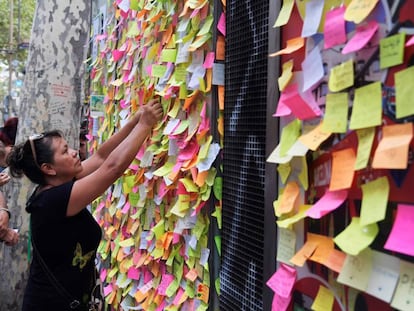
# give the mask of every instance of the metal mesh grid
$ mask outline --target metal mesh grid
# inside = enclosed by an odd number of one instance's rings
[[[244,310],[248,311],[263,310],[263,290],[264,208],[266,112],[268,33],[268,23],[269,5],[267,1],[255,0],[245,1],[233,0],[227,2],[226,24],[225,121],[223,164],[223,214],[221,280],[220,310]]]

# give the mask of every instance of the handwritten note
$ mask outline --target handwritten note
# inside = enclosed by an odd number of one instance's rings
[[[354,84],[354,69],[353,60],[351,59],[331,69],[328,84],[329,89],[333,92],[337,92],[346,89]]]
[[[340,206],[346,199],[348,195],[348,190],[339,190],[337,191],[328,191],[308,210],[306,214],[310,217],[315,219],[319,219]]]
[[[356,158],[354,150],[352,148],[348,148],[343,150],[337,151],[332,153],[332,169],[329,190],[332,191],[350,188],[352,184],[354,176],[354,169]]]
[[[388,200],[390,185],[389,187],[388,177],[384,176],[372,181],[367,183],[361,186],[362,190],[362,200],[360,218],[360,223],[362,226],[367,225],[381,221],[385,218],[386,211]]]
[[[401,118],[409,116],[414,115],[414,106],[412,103],[412,91],[414,88],[414,79],[411,77],[414,77],[414,65],[407,68],[398,72],[394,76],[395,80],[396,106],[396,117]]]
[[[358,24],[364,20],[376,6],[379,0],[352,0],[352,1],[348,6],[345,13],[344,17],[346,21],[351,21],[357,24]]]
[[[397,214],[390,234],[383,248],[394,251],[411,256],[414,256],[414,234],[411,234],[414,226],[414,205],[399,204],[397,208]]]
[[[290,259],[294,256],[296,247],[296,232],[293,230],[288,229],[280,227],[279,229],[278,227],[278,232],[277,255],[277,261],[285,263],[290,265]]]
[[[374,20],[372,20],[366,24],[361,26],[357,28],[354,35],[348,42],[344,47],[341,52],[343,54],[347,54],[349,53],[358,51],[362,49],[371,39],[379,28],[378,22]]]
[[[403,32],[384,38],[380,40],[380,68],[383,69],[401,64],[402,64],[404,56],[405,32]]]
[[[382,138],[375,152],[372,164],[373,169],[374,168],[405,169],[408,165],[408,157],[409,145],[413,136],[413,125],[410,121],[410,123],[383,126],[382,131]]]
[[[338,282],[349,286],[357,289],[361,291],[365,291],[368,286],[370,276],[372,268],[372,249],[367,248],[358,255],[357,256],[347,255],[342,269],[337,279]]]
[[[345,133],[347,129],[348,117],[348,93],[329,93],[326,97],[326,104],[325,113],[322,124],[322,130],[326,132],[337,133]]]
[[[319,146],[320,144],[330,137],[332,133],[322,131],[322,124],[320,124],[310,131],[304,134],[303,134],[299,137],[299,141],[302,143],[311,150],[315,151]]]
[[[340,44],[345,43],[347,38],[346,36],[344,15],[345,13],[345,6],[341,6],[331,10],[327,13],[325,18],[324,33],[324,48],[327,49]]]
[[[363,226],[360,225],[360,217],[353,217],[351,223],[339,234],[334,238],[334,242],[340,249],[348,254],[355,256],[359,254],[363,250],[367,248],[373,241],[377,235],[379,231],[378,225],[376,223],[371,225]]]
[[[349,129],[357,129],[377,126],[381,124],[382,112],[382,97],[381,82],[375,82],[370,84],[356,89]],[[368,118],[365,116],[371,116]]]
[[[375,134],[375,127],[371,127],[369,128],[359,129],[356,131],[358,139],[358,144],[357,157],[355,165],[355,170],[359,170],[365,168],[367,165],[369,159]]]

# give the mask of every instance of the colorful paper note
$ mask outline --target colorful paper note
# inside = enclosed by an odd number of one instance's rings
[[[279,204],[276,215],[279,216],[284,214],[288,214],[293,211],[296,206],[297,205],[300,193],[300,189],[298,185],[295,181],[292,181],[288,183],[284,189],[280,199],[279,200]]]
[[[354,83],[354,66],[353,59],[351,59],[331,69],[328,84],[329,90],[333,92],[337,92],[345,89],[352,86]]]
[[[414,66],[411,66],[406,69],[402,70],[398,72],[394,75],[395,79],[395,92],[396,118],[402,118],[414,115],[414,106],[412,103],[412,92],[414,88]]]
[[[347,38],[346,36],[344,15],[345,13],[345,6],[339,6],[341,7],[334,8],[327,13],[325,18],[324,31],[324,48],[327,49],[337,45],[345,43]]]
[[[358,129],[377,126],[381,125],[382,119],[382,97],[381,82],[375,82],[370,84],[356,89],[349,128],[352,129]]]
[[[312,206],[308,205],[301,205],[299,208],[299,210],[295,215],[283,218],[280,218],[277,222],[278,227],[284,228],[288,228],[290,227],[297,222],[305,218],[306,216],[306,211]]]
[[[370,21],[366,24],[356,28],[355,34],[354,35],[348,42],[344,47],[341,52],[343,54],[347,54],[349,53],[358,51],[362,49],[371,39],[379,28],[378,22],[374,20]]]
[[[297,119],[295,119],[283,127],[282,132],[279,143],[280,145],[280,154],[282,157],[286,155],[289,150],[293,145],[296,141],[300,135],[301,127],[301,122]]]
[[[383,69],[402,64],[404,56],[405,36],[405,32],[403,32],[384,38],[380,40],[380,68]]]
[[[347,131],[349,102],[348,101],[348,93],[329,93],[326,97],[326,107],[321,129],[325,132],[336,133],[344,133]]]
[[[272,289],[274,293],[282,297],[286,298],[290,297],[293,289],[293,287],[296,281],[296,269],[282,263],[277,270],[272,276],[265,284]]]
[[[325,1],[315,0],[311,0],[306,2],[306,8],[302,31],[301,36],[304,37],[309,37],[317,33],[320,24]]]
[[[291,14],[295,1],[293,0],[285,0],[284,2],[283,0],[283,5],[279,12],[279,13],[278,17],[273,26],[274,28],[286,25],[290,18]]]
[[[395,220],[392,229],[384,246],[384,248],[393,251],[411,256],[414,256],[414,234],[412,234],[414,222],[414,206],[405,204],[399,204],[397,208],[397,212]]]
[[[320,124],[307,133],[303,134],[299,137],[299,141],[302,143],[311,150],[315,151],[320,145],[322,143],[331,136],[331,133],[322,131],[322,124]]]
[[[375,127],[371,127],[369,128],[360,129],[356,130],[356,131],[358,139],[358,144],[357,157],[355,165],[355,170],[358,170],[363,169],[367,166],[370,156],[375,134]]]
[[[311,119],[321,115],[321,111],[317,105],[316,102],[312,102],[313,97],[307,98],[305,97],[306,93],[300,94],[298,88],[298,84],[292,84],[287,86],[283,92],[285,94],[284,98],[284,103],[298,119],[303,120]]]
[[[329,289],[325,287],[320,285],[319,288],[318,292],[312,304],[311,309],[315,311],[323,311],[332,310],[334,301],[334,297],[333,293]]]
[[[365,291],[368,286],[369,280],[370,275],[372,270],[372,253],[371,249],[367,248],[358,255],[357,256],[347,255],[342,269],[337,279],[338,282],[349,286],[357,289],[361,291]]]
[[[408,165],[408,157],[409,145],[413,136],[413,125],[410,121],[410,123],[383,126],[382,131],[382,138],[378,145],[373,158],[372,167],[375,168],[402,169],[406,169]]]
[[[273,57],[284,54],[290,54],[300,49],[304,46],[304,38],[300,37],[298,37],[291,39],[287,40],[287,47],[277,52],[273,53],[268,56]]]
[[[344,17],[346,21],[351,21],[357,24],[358,24],[364,20],[371,12],[374,9],[377,4],[379,0],[352,0],[351,2],[346,9],[346,11]]]
[[[414,284],[414,263],[409,262],[405,261],[400,261],[399,279],[391,304],[392,307],[403,311],[411,311],[414,304],[414,292],[412,288],[412,284]]]
[[[348,190],[340,190],[336,191],[327,191],[305,214],[310,217],[315,219],[319,219],[337,208],[347,199],[348,194]]]
[[[388,177],[384,176],[372,181],[367,183],[361,186],[362,190],[362,198],[360,218],[360,223],[362,226],[367,225],[381,221],[385,218],[390,186],[389,187]]]
[[[307,54],[304,60],[301,65],[303,73],[303,85],[302,90],[303,92],[307,90],[312,88],[323,79],[324,75],[324,70],[323,65],[322,58],[319,47],[317,46],[308,54]]]
[[[293,76],[292,70],[293,68],[294,63],[293,60],[290,60],[282,64],[282,74],[278,79],[279,90],[282,91],[284,90],[291,80]]]
[[[278,230],[277,256],[277,261],[285,263],[290,265],[290,259],[294,256],[296,247],[296,232],[293,230],[288,229],[280,227]]]
[[[367,248],[373,241],[377,235],[379,231],[378,225],[376,223],[371,225],[363,226],[360,225],[360,217],[353,217],[351,223],[342,232],[337,235],[334,239],[335,244],[343,251],[350,255],[356,256],[363,250]]]
[[[352,148],[348,148],[343,150],[332,152],[332,169],[329,190],[332,191],[350,188],[352,184],[354,176],[354,169],[356,158],[354,150]]]

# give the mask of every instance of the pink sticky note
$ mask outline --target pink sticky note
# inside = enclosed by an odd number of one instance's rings
[[[284,298],[290,298],[293,287],[296,281],[296,269],[282,263],[279,268],[267,282],[266,285],[272,289],[275,293],[275,294],[280,296]]]
[[[113,290],[112,284],[108,284],[105,288],[104,286],[103,292],[105,297],[109,295]]]
[[[174,276],[170,274],[164,274],[160,283],[158,286],[157,291],[158,289],[158,294],[164,296],[166,295],[166,291],[167,289],[174,279]]]
[[[272,305],[272,311],[284,311],[288,309],[291,299],[291,297],[286,298],[284,297],[278,296],[280,295],[275,294],[273,298]]]
[[[127,275],[129,280],[130,279],[139,280],[141,276],[140,270],[139,269],[134,267],[129,267]]]
[[[203,66],[205,68],[212,68],[213,66],[214,61],[215,57],[215,52],[210,52],[208,53],[207,53]]]
[[[121,212],[122,214],[126,214],[129,210],[130,208],[130,202],[126,202],[126,203],[122,209]]]
[[[226,22],[225,15],[226,14],[222,13],[219,19],[217,27],[220,32],[225,36],[226,36]]]
[[[181,298],[184,293],[184,290],[180,287],[173,301],[173,305],[175,305],[175,306],[179,305],[179,302]]]
[[[123,51],[118,50],[114,50],[113,49],[112,54],[114,61],[117,61],[123,57],[124,53]]]
[[[330,48],[339,44],[345,43],[347,38],[346,35],[344,15],[346,7],[345,6],[341,6],[331,10],[331,11],[327,12],[325,20],[324,31],[324,48],[326,49]]]
[[[288,108],[284,102],[284,98],[286,98],[286,93],[284,93],[282,92],[280,97],[279,100],[276,111],[273,115],[274,117],[287,116],[291,114],[292,113],[290,109]]]
[[[414,36],[413,36],[406,42],[405,46],[407,47],[413,45],[414,45]]]
[[[284,97],[284,102],[286,105],[298,119],[303,120],[314,118],[322,114],[317,105],[316,106],[312,104],[312,106],[308,104],[308,103],[301,95],[298,91],[298,87],[296,83],[291,85],[287,86],[283,92],[285,93],[286,97]],[[303,94],[307,97],[309,96],[306,93]]]
[[[183,150],[179,153],[178,158],[177,160],[181,161],[185,161],[193,159],[199,151],[200,147],[196,140],[190,140]]]
[[[353,37],[350,39],[341,52],[343,54],[345,54],[353,52],[358,51],[364,47],[371,39],[379,28],[378,24],[374,19],[367,24],[357,28],[355,33]]]
[[[312,207],[307,210],[306,214],[310,217],[316,219],[320,218],[339,207],[346,199],[348,195],[348,190],[344,189],[346,190],[330,191],[328,190]]]
[[[105,269],[101,269],[100,275],[100,279],[103,283],[105,281],[107,274],[107,270]]]
[[[411,256],[414,256],[414,236],[413,232],[414,224],[414,205],[398,204],[396,217],[390,234],[383,248],[393,251]]]

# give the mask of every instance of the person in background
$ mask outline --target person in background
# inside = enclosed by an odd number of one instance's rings
[[[88,130],[83,128],[81,128],[79,136],[79,157],[81,161],[87,160],[86,159],[88,154],[87,150],[87,146],[88,140],[86,135],[88,134]]]
[[[129,122],[102,144],[99,149],[82,163],[78,157],[78,150],[71,149],[59,131],[51,131],[29,137],[29,139],[13,148],[8,158],[9,171],[13,177],[25,176],[38,185],[27,202],[26,210],[31,216],[32,245],[34,250],[23,301],[23,311],[52,310],[88,310],[88,304],[94,282],[96,250],[101,239],[101,228],[85,207],[108,189],[124,172],[133,160],[154,126],[162,118],[163,110],[158,100],[151,100],[140,108],[139,112],[132,116]]]

